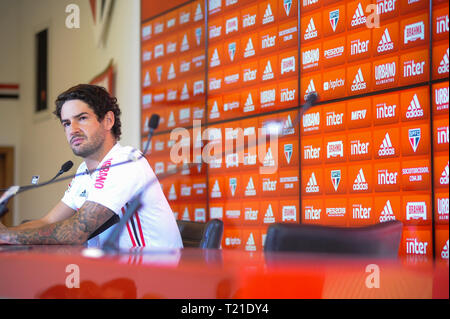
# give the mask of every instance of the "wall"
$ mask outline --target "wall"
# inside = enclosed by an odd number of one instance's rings
[[[15,1],[10,0],[0,4],[8,10],[0,10],[0,21],[10,20],[17,21],[15,33],[17,37],[2,31],[0,37],[1,43],[8,43],[11,38],[18,43],[11,42],[17,47],[9,54],[2,52],[2,63],[9,66],[4,70],[8,75],[8,81],[17,81],[20,85],[20,100],[16,102],[9,102],[7,107],[0,109],[0,124],[7,123],[1,132],[0,143],[14,145],[17,149],[17,166],[16,183],[20,185],[29,184],[32,175],[41,175],[41,181],[49,179],[59,170],[61,164],[70,159],[76,164],[71,173],[75,173],[75,167],[82,161],[74,156],[67,143],[59,122],[53,114],[54,101],[59,93],[76,84],[89,82],[92,78],[105,69],[112,58],[115,70],[115,92],[122,110],[122,136],[121,143],[139,147],[139,132],[136,128],[139,124],[139,28],[140,4],[138,0],[131,1],[119,0],[113,3],[111,22],[107,34],[105,48],[97,48],[94,39],[93,19],[88,1],[27,0]],[[35,85],[34,34],[49,26],[49,77],[48,90],[49,112],[36,116],[33,109]],[[65,181],[43,188],[20,194],[16,200],[17,205],[15,224],[24,219],[32,219],[41,217],[53,207],[62,196],[69,181]],[[80,29],[68,29],[65,25],[67,14],[65,10],[66,6],[72,3],[80,7]],[[13,69],[15,64],[17,69],[15,74]],[[5,81],[2,68],[2,81]]]

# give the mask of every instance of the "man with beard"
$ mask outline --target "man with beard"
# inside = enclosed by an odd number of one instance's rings
[[[80,84],[60,94],[55,102],[56,106],[55,115],[59,118],[72,151],[84,160],[78,168],[76,177],[74,177],[60,202],[45,216],[37,220],[24,223],[16,227],[7,228],[0,223],[0,244],[85,244],[89,247],[100,247],[107,237],[108,231],[92,237],[92,233],[116,215],[122,218],[129,201],[143,189],[142,207],[135,212],[122,233],[117,244],[120,248],[147,247],[183,248],[181,237],[173,213],[157,180],[148,186],[149,182],[157,178],[144,157],[119,166],[114,164],[127,162],[134,150],[128,146],[122,146],[118,143],[121,133],[120,111],[116,98],[111,96],[104,88],[94,85]]]

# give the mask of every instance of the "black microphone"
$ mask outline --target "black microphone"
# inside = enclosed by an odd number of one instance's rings
[[[158,114],[154,114],[150,117],[148,128],[149,126],[149,132],[147,138],[147,142],[143,152],[144,157],[149,148],[151,140],[153,136],[154,132],[157,128],[159,124],[160,117]]]
[[[50,180],[44,183],[37,185],[30,185],[19,187],[21,186],[12,186],[6,190],[6,191],[3,195],[0,200],[0,218],[5,214],[9,211],[8,210],[7,205],[9,200],[17,194],[32,188],[43,186],[51,183],[58,177],[69,170],[73,167],[73,162],[69,160],[62,165],[60,171]]]

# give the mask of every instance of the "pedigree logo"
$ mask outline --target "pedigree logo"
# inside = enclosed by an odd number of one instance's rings
[[[345,37],[335,39],[323,42],[323,62],[326,67],[329,67],[343,64],[345,60],[345,46],[346,44]]]

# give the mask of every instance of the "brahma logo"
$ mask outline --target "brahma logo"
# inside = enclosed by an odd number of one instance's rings
[[[331,178],[332,184],[335,190],[336,192],[338,188],[340,183],[341,177],[341,170],[331,170]]]
[[[365,178],[363,170],[361,168],[358,173],[356,179],[354,180],[353,189],[355,191],[363,191],[368,190],[368,184]]]
[[[417,94],[414,94],[414,95],[408,107],[406,114],[406,118],[410,119],[413,118],[422,117],[424,114],[424,112],[422,108],[418,99]]]
[[[354,27],[358,26],[362,24],[365,24],[367,19],[364,13],[361,3],[359,3],[356,9],[351,22],[351,26]]]
[[[305,32],[304,36],[304,40],[309,40],[317,37],[318,36],[318,32],[317,32],[313,18],[311,17],[310,21]]]
[[[295,221],[297,220],[296,215],[297,215],[296,210],[296,206],[294,205],[287,205],[282,207],[282,222],[290,220]]]
[[[233,18],[227,20],[226,23],[226,34],[227,34],[238,31],[238,19],[237,17],[233,17]]]
[[[388,28],[386,28],[379,43],[378,42],[377,51],[379,53],[381,53],[395,49],[394,48],[394,42],[393,42],[389,33]]]
[[[154,51],[154,55],[155,59],[159,57],[165,56],[164,55],[164,44],[159,44],[155,46]]]
[[[289,72],[295,72],[295,67],[296,65],[295,60],[295,56],[291,56],[289,57],[283,58],[281,61],[281,73],[282,75]]]
[[[449,48],[447,48],[447,50],[442,59],[438,68],[438,74],[450,73],[449,72]]]
[[[410,144],[413,149],[413,150],[415,153],[417,149],[420,141],[421,135],[421,130],[420,128],[416,128],[414,129],[409,129],[408,132],[409,140]]]
[[[305,220],[320,220],[320,217],[321,209],[316,209],[311,205],[309,206],[305,206]]]
[[[320,191],[319,184],[318,186],[317,181],[314,173],[313,171],[308,181],[305,189],[306,193],[319,193]]]
[[[395,81],[396,71],[396,63],[395,61],[393,62],[389,62],[378,65],[375,65],[375,80],[376,85],[380,85],[389,83],[393,83]]]
[[[379,148],[378,152],[378,156],[382,157],[383,156],[390,156],[395,154],[395,149],[392,144],[389,134],[387,132]]]
[[[104,188],[104,184],[108,175],[109,170],[111,165],[112,159],[112,158],[104,162],[104,163],[98,173],[94,186],[95,188],[100,189]]]
[[[425,25],[423,21],[421,21],[408,25],[406,25],[404,31],[404,42],[405,46],[409,42],[414,42],[417,40],[424,40],[425,38]]]
[[[333,158],[336,157],[342,157],[344,156],[343,152],[344,152],[343,142],[341,139],[340,141],[336,141],[328,142],[327,145],[327,159]]]
[[[220,37],[221,35],[222,26],[211,25],[209,29],[209,38],[212,39]]]
[[[365,90],[367,87],[367,85],[365,81],[362,73],[361,68],[359,68],[356,74],[351,87],[351,91],[356,91]]]
[[[417,219],[427,220],[427,210],[426,203],[424,202],[407,202],[406,209],[406,220],[419,220]]]

